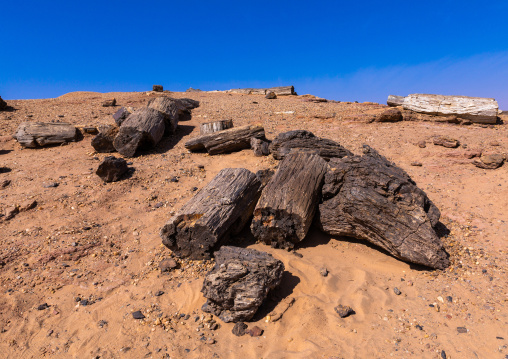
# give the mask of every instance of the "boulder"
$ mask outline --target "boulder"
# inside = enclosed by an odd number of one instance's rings
[[[121,158],[116,158],[113,156],[109,156],[104,158],[104,160],[100,163],[96,173],[103,181],[108,182],[112,182],[120,180],[125,174],[128,170],[127,162]]]
[[[113,117],[117,125],[120,126],[125,119],[133,112],[134,112],[132,108],[121,107],[114,115],[113,113]]]
[[[225,322],[243,322],[252,318],[271,290],[278,286],[281,282],[284,270],[284,264],[267,253],[251,249],[227,246],[223,246],[219,251],[215,252],[216,265],[206,276],[201,290],[207,301],[203,306],[201,310],[214,314]]]
[[[380,114],[376,116],[375,121],[376,122],[395,122],[402,121],[403,119],[402,112],[398,109],[391,108],[386,110]]]
[[[119,131],[119,127],[112,125],[100,126],[99,133],[92,139],[91,144],[97,153],[108,153],[115,152],[116,150],[113,144],[115,138]]]

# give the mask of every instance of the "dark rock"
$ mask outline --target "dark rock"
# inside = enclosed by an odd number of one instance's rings
[[[113,113],[113,117],[115,121],[115,122],[119,127],[125,119],[133,112],[129,110],[129,109],[125,107],[121,107],[114,115]]]
[[[136,311],[132,313],[132,317],[135,319],[145,319],[145,317],[142,313],[141,311]]]
[[[434,145],[437,145],[449,148],[457,148],[460,144],[460,142],[458,140],[454,139],[444,136],[436,136],[438,137],[434,137],[433,140]]]
[[[348,306],[344,306],[340,304],[338,306],[334,308],[341,318],[345,318],[349,316],[350,315],[355,314],[354,310],[350,307]]]
[[[159,268],[161,272],[168,272],[174,269],[178,268],[178,263],[172,258],[164,258],[159,264]]]
[[[101,328],[102,328],[107,325],[108,325],[108,322],[105,320],[101,320],[98,322],[98,326]]]
[[[317,137],[311,132],[303,130],[295,130],[279,134],[270,145],[270,151],[275,159],[280,160],[290,153],[294,149],[306,150],[315,152],[326,160],[333,158],[340,158],[353,155],[352,153],[334,141]]]
[[[103,101],[102,106],[105,107],[112,107],[116,106],[116,100],[117,99],[113,98],[111,99],[110,99]]]
[[[121,158],[117,158],[113,156],[108,156],[100,163],[96,173],[103,181],[108,182],[112,182],[120,180],[122,177],[128,170],[127,162]]]
[[[175,182],[175,183],[179,181],[178,177],[174,176],[176,177],[172,177],[170,180],[170,182]]]
[[[90,302],[86,299],[84,299],[79,302],[81,306],[86,306],[90,304]]]
[[[34,148],[53,145],[58,145],[65,144],[69,142],[75,142],[78,138],[78,131],[75,126],[67,123],[53,122],[48,123],[36,122],[23,122],[18,127],[14,136],[13,136],[23,147]]]
[[[401,295],[401,291],[396,287],[394,287],[393,290],[396,295]]]
[[[101,126],[100,132],[92,139],[91,144],[97,153],[106,153],[115,152],[116,150],[113,144],[115,138],[119,131],[119,127],[112,125]]]
[[[412,166],[414,166],[421,167],[422,165],[422,163],[417,161],[413,161],[409,164]]]
[[[267,99],[275,99],[277,98],[277,94],[276,96],[275,92],[271,91],[267,93],[265,97]]]
[[[47,303],[44,303],[40,305],[37,308],[37,310],[42,311],[40,310],[44,310],[50,307],[49,306]]]
[[[269,147],[270,143],[271,142],[264,138],[258,138],[252,137],[250,143],[250,144],[255,156],[259,157],[263,156],[267,156],[271,153]]]
[[[391,108],[386,110],[377,116],[376,117],[375,122],[395,122],[402,121],[403,119],[402,113],[399,109]]]
[[[251,249],[227,246],[223,246],[219,251],[215,252],[216,265],[206,276],[204,280],[202,291],[207,300],[202,310],[216,315],[225,322],[239,322],[251,319],[265,299],[269,291],[280,284],[285,267],[281,261],[273,258],[270,254]]]
[[[468,333],[468,332],[467,328],[463,327],[457,327],[457,332],[460,333]]]
[[[153,85],[153,90],[151,91],[158,92],[163,92],[163,86],[161,85]]]
[[[423,327],[420,325],[415,325],[415,328],[421,331],[423,330]]]
[[[274,174],[274,171],[269,169],[264,169],[266,170],[259,170],[256,172],[256,176],[259,181],[260,182],[262,187],[265,187],[269,181],[270,181]]]
[[[258,337],[262,335],[264,331],[260,328],[257,326],[255,326],[248,330],[247,329],[247,333],[252,337]]]
[[[0,111],[4,110],[7,106],[7,104],[0,96]]]
[[[158,291],[154,294],[154,295],[158,297],[159,296],[163,295],[165,292],[160,290]]]
[[[440,212],[423,191],[419,189],[409,175],[368,146],[364,146],[364,155],[330,160],[322,191],[323,201],[319,206],[318,224],[324,232],[337,236],[347,236],[368,241],[384,249],[397,258],[430,267],[442,269],[448,266],[449,260],[443,245],[434,228],[439,222]]]
[[[328,272],[329,273],[327,269],[328,268],[322,267],[320,270],[320,274],[324,277],[328,276]]]
[[[489,155],[485,155],[479,158],[473,160],[473,164],[477,167],[484,169],[495,169],[501,167],[503,164],[505,159],[503,155],[501,154],[491,154]]]
[[[446,299],[447,301],[451,303],[452,301],[453,303],[453,298],[451,296],[447,296]]]
[[[388,106],[392,106],[393,107],[398,106],[402,106],[405,98],[404,96],[390,95],[389,94],[387,102]]]
[[[6,180],[1,180],[0,183],[0,188],[4,188],[8,186],[11,182],[11,180],[4,179]]]
[[[44,182],[43,185],[44,188],[55,188],[59,186],[59,183],[55,182]]]
[[[440,354],[441,358],[442,359],[447,359],[447,356],[445,351],[443,349]]]
[[[242,336],[246,334],[246,329],[249,327],[243,322],[237,322],[234,326],[232,330],[232,333],[236,336]]]
[[[28,201],[24,201],[19,207],[19,211],[22,212],[30,210],[36,207],[37,205],[37,201],[35,200],[26,200]]]

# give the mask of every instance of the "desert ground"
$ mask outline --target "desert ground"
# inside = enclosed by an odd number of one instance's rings
[[[11,136],[22,121],[60,121],[82,126],[95,126],[114,123],[112,115],[120,106],[141,107],[158,94],[152,92],[108,93],[74,92],[52,99],[7,101],[11,110],[0,112],[0,184],[0,211],[36,202],[35,208],[22,211],[11,219],[0,217],[0,358],[322,358],[508,358],[507,264],[508,210],[508,164],[494,170],[475,168],[467,154],[471,151],[508,154],[508,121],[495,125],[464,125],[430,122],[369,123],[365,118],[386,106],[369,103],[309,102],[306,96],[285,96],[271,101],[259,95],[196,92],[168,94],[176,98],[188,97],[201,102],[189,121],[181,122],[175,135],[163,139],[156,147],[128,160],[134,171],[121,181],[106,184],[94,173],[105,154],[95,153],[90,143],[93,136],[85,134],[80,141],[61,146],[24,150]],[[161,226],[188,200],[223,168],[246,168],[252,171],[277,167],[277,161],[271,157],[255,157],[250,149],[216,157],[203,153],[189,153],[182,144],[199,134],[199,123],[232,118],[235,125],[262,124],[269,139],[284,131],[304,129],[333,140],[357,154],[366,143],[406,171],[441,211],[442,240],[452,263],[446,270],[432,270],[403,262],[362,241],[325,235],[313,226],[305,240],[292,252],[254,242],[247,231],[233,240],[239,245],[268,252],[284,263],[286,271],[280,286],[271,293],[248,327],[256,325],[264,331],[259,337],[232,335],[233,325],[200,311],[205,299],[200,291],[205,273],[213,266],[213,261],[177,260],[181,267],[162,274],[158,266],[161,260],[173,256],[158,237]],[[463,146],[453,149],[433,145],[431,139],[438,134],[457,138]],[[356,314],[341,319],[334,309],[339,304],[351,306]],[[102,101],[115,97],[117,107],[102,107]],[[266,317],[271,311],[284,313],[277,322]],[[133,319],[132,312],[141,311],[146,319]],[[324,266],[330,273],[325,277],[319,273]],[[416,145],[426,140],[426,148]],[[284,305],[294,299],[291,307]]]

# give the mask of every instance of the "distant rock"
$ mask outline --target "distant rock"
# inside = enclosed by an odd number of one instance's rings
[[[128,170],[127,162],[121,158],[117,158],[113,156],[108,156],[102,161],[97,170],[96,173],[103,181],[108,182],[112,182],[120,180],[121,178]]]
[[[195,89],[191,87],[187,89],[186,92],[201,92],[203,91],[199,89]]]
[[[153,91],[156,92],[163,92],[163,86],[161,85],[153,85]]]
[[[116,100],[117,99],[113,98],[111,99],[110,99],[103,101],[102,106],[105,107],[112,107],[116,106]]]

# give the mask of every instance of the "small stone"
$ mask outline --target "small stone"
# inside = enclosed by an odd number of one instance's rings
[[[375,121],[378,122],[395,122],[402,121],[403,117],[401,111],[398,109],[391,108],[386,110],[377,116],[376,117]]]
[[[53,330],[49,330],[47,334],[47,337],[51,336],[54,332]]]
[[[447,301],[451,303],[452,301],[453,303],[453,298],[451,296],[447,296],[446,299]]]
[[[43,185],[44,188],[55,188],[59,186],[59,183],[55,182],[44,182]]]
[[[37,310],[42,311],[40,310],[44,310],[50,307],[49,306],[47,303],[44,303],[40,305],[37,308]]]
[[[415,328],[419,330],[423,330],[423,327],[420,325],[416,325]]]
[[[264,331],[260,328],[257,326],[255,326],[253,327],[246,332],[252,337],[258,337],[262,335]]]
[[[145,319],[145,317],[142,313],[141,311],[136,311],[132,313],[133,318],[136,319]]]
[[[163,202],[159,202],[155,204],[154,207],[154,208],[158,208],[163,207],[164,203]]]
[[[165,292],[160,290],[158,291],[154,294],[154,295],[158,297],[159,296],[163,295]]]
[[[401,295],[401,291],[396,287],[394,287],[393,290],[396,295]]]
[[[178,263],[172,258],[164,258],[159,264],[159,268],[162,273],[172,271],[170,270],[175,269],[178,267]]]
[[[421,167],[422,165],[422,163],[418,161],[413,161],[409,164],[412,166],[416,166]]]
[[[424,141],[419,141],[417,144],[418,147],[422,148],[426,148],[426,142]]]
[[[350,307],[348,306],[344,306],[340,304],[338,306],[334,308],[341,318],[345,318],[349,316],[350,315],[355,314],[354,310]]]
[[[121,107],[114,115],[113,113],[113,117],[117,125],[120,126],[123,122],[131,113],[131,111],[125,107]]]
[[[206,342],[206,344],[211,345],[215,344],[216,343],[215,339],[211,338],[209,338]]]
[[[271,91],[267,93],[265,97],[267,99],[275,99],[277,98],[277,94],[276,96],[275,92]]]
[[[79,302],[83,299],[82,298],[78,296],[79,297],[75,297],[75,302]]]
[[[443,300],[442,296],[438,296],[437,299],[439,301],[442,303],[444,303],[444,298]]]
[[[4,179],[6,180],[1,180],[0,183],[0,188],[4,188],[8,186],[11,182],[11,180]]]
[[[468,330],[464,327],[457,327],[457,332],[460,333],[468,333]]]
[[[13,207],[6,208],[4,213],[5,217],[4,219],[7,220],[9,220],[15,217],[15,215],[19,213],[19,208],[16,206],[11,206]]]
[[[328,274],[329,273],[326,267],[322,267],[320,270],[320,274],[324,277],[326,277]]]
[[[197,191],[198,189],[198,187],[194,187],[193,186],[192,191]]]
[[[233,334],[237,336],[241,336],[245,335],[246,331],[248,327],[244,322],[237,322],[233,328],[232,331]]]
[[[433,141],[434,145],[437,145],[442,146],[448,148],[457,148],[460,144],[460,142],[458,140],[450,138],[451,137],[441,136],[436,136],[438,137],[434,137]]]
[[[100,320],[98,323],[98,325],[101,329],[102,328],[108,324],[108,322],[104,320]]]
[[[447,356],[444,350],[442,350],[440,354],[441,358],[443,359],[447,359]]]
[[[105,107],[111,107],[116,106],[116,99],[114,98],[110,99],[109,99],[102,102],[102,106]]]
[[[178,177],[174,176],[176,177],[172,177],[170,180],[170,182],[176,182],[174,183],[178,182],[179,182],[179,181]]]

